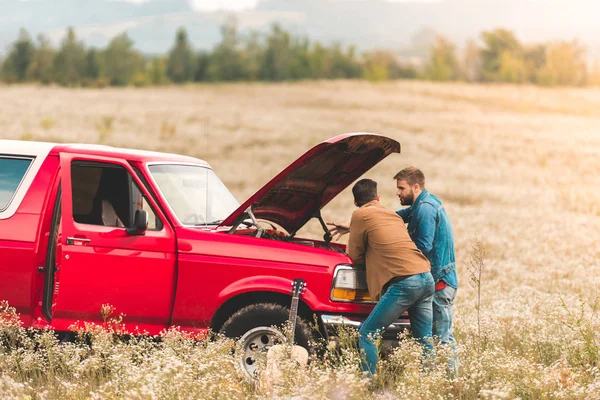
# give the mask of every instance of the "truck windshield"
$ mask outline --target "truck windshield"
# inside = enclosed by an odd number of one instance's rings
[[[239,203],[211,169],[200,165],[160,164],[149,165],[148,168],[159,189],[178,218],[185,225],[199,226],[204,224],[211,225],[218,224],[239,207]]]

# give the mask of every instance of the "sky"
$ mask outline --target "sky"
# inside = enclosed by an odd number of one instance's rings
[[[237,11],[254,8],[257,4],[259,0],[191,0],[190,2],[195,10],[200,11],[232,10]]]
[[[260,0],[190,0],[190,3],[196,11],[205,11],[230,10],[237,11],[254,8]],[[139,4],[147,2],[152,0],[108,0],[111,1],[122,1]]]
[[[190,0],[190,3],[196,11],[200,11],[207,12],[221,10],[231,10],[236,11],[252,9],[256,6],[259,0]],[[391,2],[434,2],[441,1],[443,0],[385,0]],[[119,0],[135,3],[143,3],[152,0]],[[337,0],[340,1],[361,1],[359,0]]]

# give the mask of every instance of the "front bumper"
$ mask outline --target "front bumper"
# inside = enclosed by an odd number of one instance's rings
[[[332,334],[335,335],[335,330],[340,327],[350,327],[359,330],[364,320],[357,317],[338,315],[334,315],[322,314],[320,317],[324,328],[328,336]],[[408,319],[398,319],[384,330],[382,334],[382,340],[398,340],[398,334],[411,327]]]

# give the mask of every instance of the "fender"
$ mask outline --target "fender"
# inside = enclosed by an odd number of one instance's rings
[[[223,304],[232,298],[242,294],[264,291],[282,293],[291,297],[291,292],[293,279],[288,279],[280,277],[264,275],[262,276],[253,276],[242,279],[231,284],[223,289],[219,294],[219,303]],[[310,284],[308,284],[302,296],[302,300],[311,310],[315,310],[320,303],[316,295],[310,289]]]

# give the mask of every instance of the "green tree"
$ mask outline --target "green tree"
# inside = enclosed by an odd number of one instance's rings
[[[22,82],[26,80],[30,66],[34,62],[35,52],[35,47],[28,32],[22,28],[19,33],[18,39],[12,46],[2,67],[2,71],[3,79],[10,82]]]
[[[38,45],[36,49],[33,61],[29,67],[28,75],[30,79],[38,81],[44,84],[50,84],[53,80],[55,51],[52,47],[50,42],[44,35],[40,34],[38,37]]]
[[[177,32],[175,44],[173,48],[168,54],[167,75],[170,80],[176,83],[181,83],[191,81],[194,76],[194,58],[193,51],[189,42],[187,33],[184,28],[180,28]]]
[[[477,45],[474,40],[470,40],[467,44],[463,54],[463,71],[464,79],[469,82],[479,82],[482,78],[482,68],[481,51]]]
[[[208,79],[214,81],[234,81],[247,79],[247,72],[241,52],[238,50],[239,40],[236,19],[230,19],[226,24],[221,27],[222,40],[215,48],[210,58],[210,64],[207,71]]]
[[[522,60],[523,54],[523,47],[511,31],[504,29],[497,29],[493,31],[484,31],[481,36],[485,45],[480,54],[482,63],[482,78],[486,81],[498,81],[502,80],[500,75],[501,63],[501,59],[504,53],[505,61],[518,59]]]
[[[397,57],[394,56],[391,62],[388,67],[389,75],[389,79],[413,79],[418,78],[419,74],[416,67],[410,63],[397,60]]]
[[[436,81],[444,81],[457,80],[460,75],[460,65],[456,53],[456,47],[448,40],[443,37],[438,36],[436,43],[430,53],[430,58],[428,63],[425,68],[424,74],[426,79]]]
[[[518,83],[522,83],[527,80],[528,72],[524,59],[508,51],[506,51],[501,54],[499,63],[500,67],[496,74],[496,80],[504,82]]]
[[[150,67],[149,76],[150,82],[154,85],[161,85],[167,82],[167,67],[168,59],[164,57],[154,57],[151,62]]]
[[[93,80],[98,79],[101,75],[101,56],[99,52],[95,49],[89,49],[85,55],[85,66],[83,72],[83,76],[89,80]]]
[[[290,34],[282,29],[277,23],[272,28],[271,32],[266,39],[266,49],[261,67],[259,75],[262,80],[273,81],[280,81],[290,79],[290,66],[293,61],[292,40]]]
[[[331,68],[331,61],[329,52],[327,48],[323,46],[317,41],[313,46],[310,52],[309,56],[309,60],[311,75],[312,79],[325,79],[330,76]]]
[[[194,73],[194,81],[198,82],[205,81],[209,80],[209,74],[208,72],[211,61],[211,57],[209,53],[205,52],[199,52],[196,57],[196,65]]]
[[[67,85],[71,86],[80,84],[83,76],[86,62],[85,57],[85,48],[83,44],[77,40],[74,28],[68,27],[67,34],[61,45],[54,61],[54,69],[56,81],[62,85]]]
[[[385,50],[379,50],[372,52],[363,54],[362,67],[362,77],[371,81],[382,81],[392,79],[413,79],[417,76],[417,72],[415,68],[406,62],[401,60],[399,56],[393,52]]]
[[[547,50],[546,45],[542,44],[535,44],[537,45],[530,46],[524,49],[524,60],[527,71],[527,81],[534,83],[538,83],[538,79],[539,71],[543,68],[546,63],[546,58]]]
[[[393,55],[386,51],[378,51],[368,53],[364,55],[363,72],[363,77],[368,80],[373,81],[384,81],[390,79],[390,65],[394,62]]]
[[[119,86],[131,84],[134,76],[137,72],[143,71],[144,67],[144,61],[141,55],[133,49],[133,41],[124,33],[113,38],[104,52],[103,59],[104,57],[105,73],[110,85]]]
[[[312,73],[311,69],[310,52],[310,48],[311,44],[308,38],[303,37],[293,39],[292,50],[293,56],[288,67],[289,71],[288,73],[291,79],[297,80],[310,78]]]
[[[247,78],[250,80],[258,80],[260,75],[261,69],[265,55],[265,50],[261,42],[261,35],[257,32],[251,32],[245,42],[245,50],[243,53],[243,61],[246,67]],[[204,54],[199,54],[197,64],[197,75],[202,69],[203,65],[205,65],[205,61],[211,59],[206,54],[203,61],[202,56]],[[202,73],[206,75],[206,71]]]
[[[356,50],[354,46],[350,46],[347,50],[343,50],[341,44],[337,43],[332,46],[330,51],[331,59],[331,65],[330,78],[346,78],[348,79],[360,77],[362,72],[361,66],[356,56]]]
[[[566,42],[568,41],[561,41],[550,43],[547,48],[545,64],[538,73],[539,83],[547,85],[562,85],[577,86],[587,84],[588,76],[585,51],[583,47],[576,41]]]

